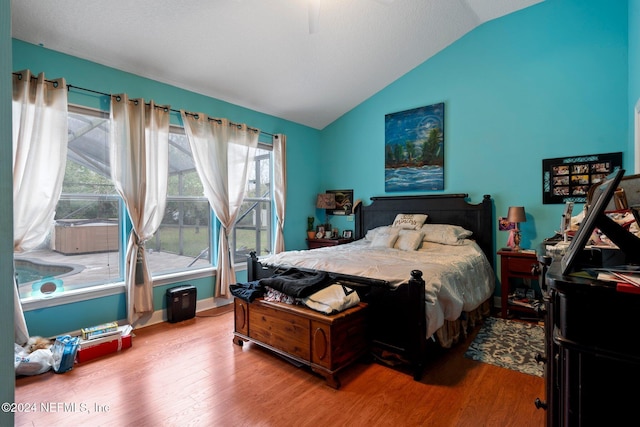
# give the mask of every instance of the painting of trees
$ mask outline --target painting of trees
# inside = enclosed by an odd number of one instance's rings
[[[444,103],[440,103],[413,109],[385,115],[385,191],[424,190],[444,190]]]

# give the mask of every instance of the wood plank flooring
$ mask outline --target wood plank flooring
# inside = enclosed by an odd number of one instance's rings
[[[400,370],[364,361],[355,364],[341,373],[342,386],[338,391],[328,387],[322,378],[304,367],[298,368],[256,345],[247,342],[242,348],[232,343],[233,319],[231,305],[198,314],[197,318],[174,324],[164,323],[136,330],[132,347],[121,352],[81,364],[64,374],[47,373],[37,376],[16,378],[16,402],[21,405],[28,404],[36,411],[16,413],[15,426],[329,426],[544,426],[545,411],[536,409],[533,403],[536,397],[544,398],[544,379],[466,359],[463,355],[478,328],[463,342],[446,352],[432,356],[423,379],[417,382]]]

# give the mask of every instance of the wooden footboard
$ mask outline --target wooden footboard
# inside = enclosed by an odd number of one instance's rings
[[[394,289],[385,282],[377,279],[370,279],[330,273],[340,279],[344,278],[346,282],[358,292],[360,299],[368,305],[368,314],[367,318],[369,334],[372,346],[395,353],[411,364],[414,379],[419,380],[422,376],[426,355],[427,338],[426,333],[425,283],[420,270],[413,270],[409,280]],[[261,265],[254,251],[248,257],[248,281],[252,281],[273,276],[279,272],[278,268]]]
[[[427,329],[425,299],[425,284],[420,270],[413,270],[409,281],[396,288],[373,287],[365,301],[369,304],[370,311],[369,322],[370,333],[372,338],[372,347],[390,351],[397,354],[410,363],[415,381],[421,379],[426,358],[427,339],[426,334]]]

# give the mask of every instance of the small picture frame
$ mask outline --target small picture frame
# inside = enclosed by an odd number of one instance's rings
[[[342,237],[345,239],[351,239],[352,237],[352,230],[343,230]]]

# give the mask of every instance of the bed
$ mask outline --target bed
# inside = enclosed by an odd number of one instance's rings
[[[290,251],[258,258],[253,253],[248,259],[248,281],[254,281],[280,274],[293,267],[301,270],[329,272],[333,277],[353,287],[368,306],[368,331],[373,346],[378,350],[392,354],[410,365],[416,380],[421,378],[428,348],[436,343],[441,347],[450,347],[463,335],[468,323],[476,321],[489,314],[495,284],[493,228],[493,203],[490,196],[485,195],[479,204],[469,203],[467,194],[373,197],[369,205],[358,204],[354,209],[355,220],[354,243],[302,251]],[[408,216],[422,214],[427,216],[424,226],[415,229],[423,234],[423,239],[415,250],[404,241],[402,249],[398,249],[398,238],[386,249],[378,236],[389,232],[390,226],[398,220],[398,213]],[[462,229],[472,232],[471,236],[457,233]],[[450,241],[451,232],[458,240]],[[415,233],[407,231],[402,235],[411,234],[415,238]],[[437,237],[427,239],[426,234]]]

